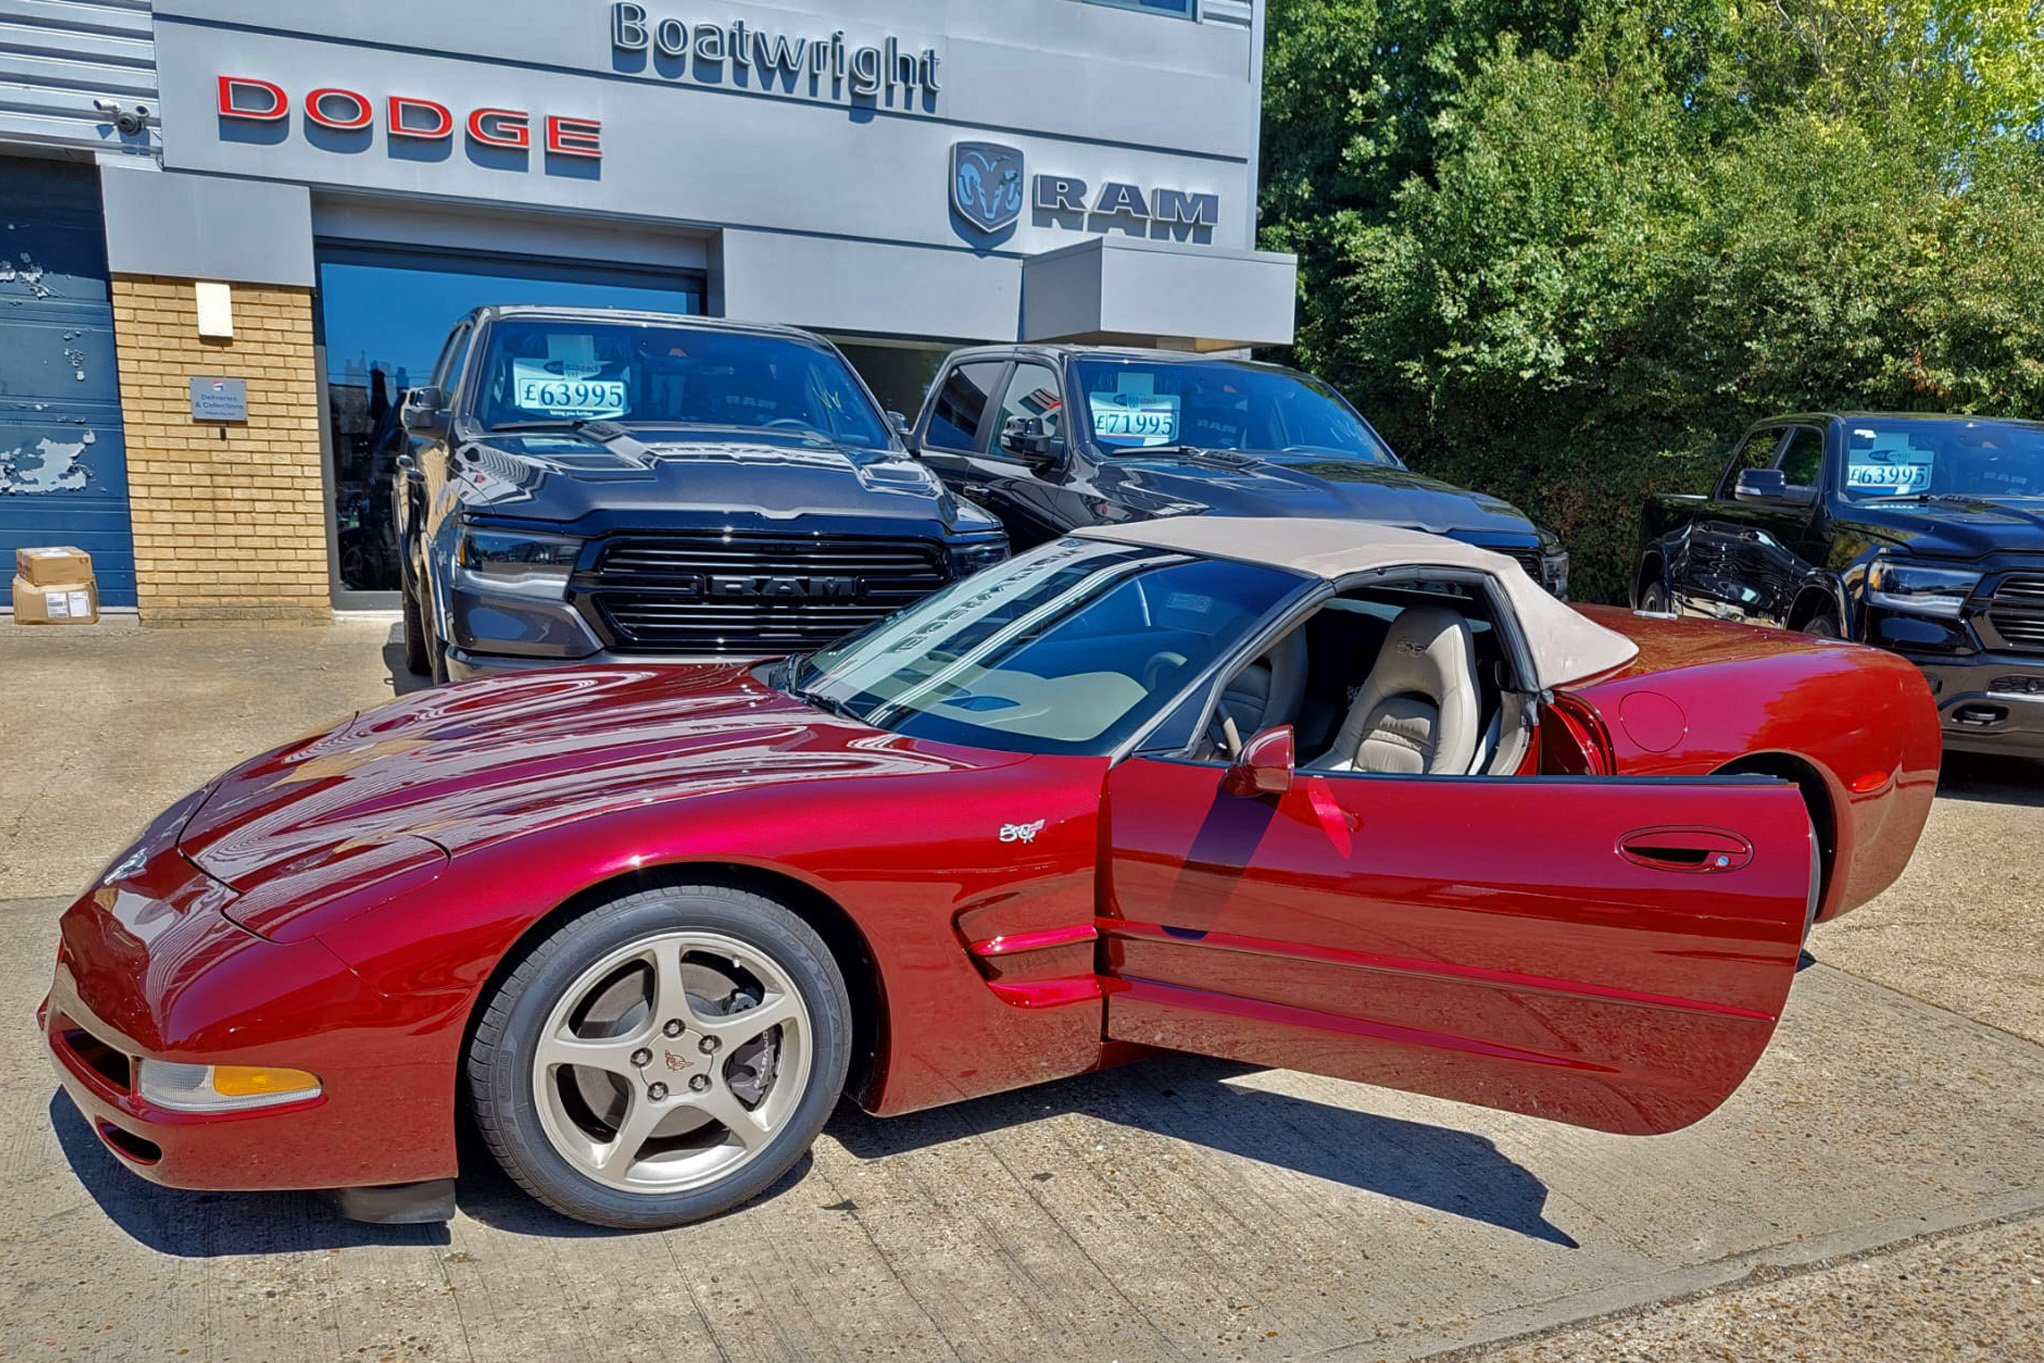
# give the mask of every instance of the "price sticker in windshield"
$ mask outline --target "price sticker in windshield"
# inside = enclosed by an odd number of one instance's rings
[[[1179,426],[1180,401],[1177,395],[1160,395],[1129,392],[1088,393],[1095,436],[1102,441],[1134,446],[1151,446],[1176,442]]]
[[[1846,472],[1847,487],[1852,490],[1897,493],[1925,491],[1930,487],[1932,466],[1929,462],[1897,464],[1886,463],[1850,462]]]
[[[513,378],[514,402],[521,410],[551,417],[595,419],[622,416],[627,409],[627,386],[621,379],[603,379],[566,372],[570,367],[556,363],[520,361],[514,361]]]

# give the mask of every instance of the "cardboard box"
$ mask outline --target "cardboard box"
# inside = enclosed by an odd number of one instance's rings
[[[94,624],[99,620],[96,586],[90,581],[45,585],[31,584],[24,576],[17,574],[12,580],[12,598],[15,624]]]
[[[75,547],[18,548],[16,552],[16,572],[32,586],[47,587],[94,581],[94,576],[90,556]]]

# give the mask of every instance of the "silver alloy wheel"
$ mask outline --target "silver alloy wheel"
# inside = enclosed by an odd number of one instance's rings
[[[808,1008],[788,973],[761,949],[719,932],[673,931],[646,938],[611,952],[582,973],[551,1008],[536,1050],[531,1077],[536,1108],[550,1143],[579,1173],[602,1185],[627,1192],[667,1194],[694,1189],[727,1176],[760,1155],[800,1103],[813,1069],[815,1042]]]

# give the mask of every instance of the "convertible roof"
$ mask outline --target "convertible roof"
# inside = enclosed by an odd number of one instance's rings
[[[1081,537],[1161,548],[1280,567],[1333,582],[1354,574],[1385,568],[1440,566],[1480,570],[1497,580],[1507,595],[1526,638],[1541,688],[1562,685],[1608,671],[1631,660],[1638,652],[1633,640],[1588,619],[1538,586],[1512,558],[1441,536],[1375,523],[1333,519],[1179,516],[1119,526],[1091,527],[1074,532]]]

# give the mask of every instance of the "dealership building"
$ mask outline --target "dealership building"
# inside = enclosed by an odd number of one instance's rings
[[[1295,261],[1254,249],[1263,11],[1250,0],[789,0],[783,4],[351,0],[318,6],[239,0],[11,0],[0,4],[0,554],[30,544],[77,544],[92,555],[103,604],[160,624],[229,620],[318,623],[343,609],[394,605],[395,557],[384,545],[401,394],[428,373],[454,320],[485,302],[626,306],[798,324],[835,339],[889,407],[913,412],[939,357],[955,344],[1056,338],[1216,350],[1291,340]]]

